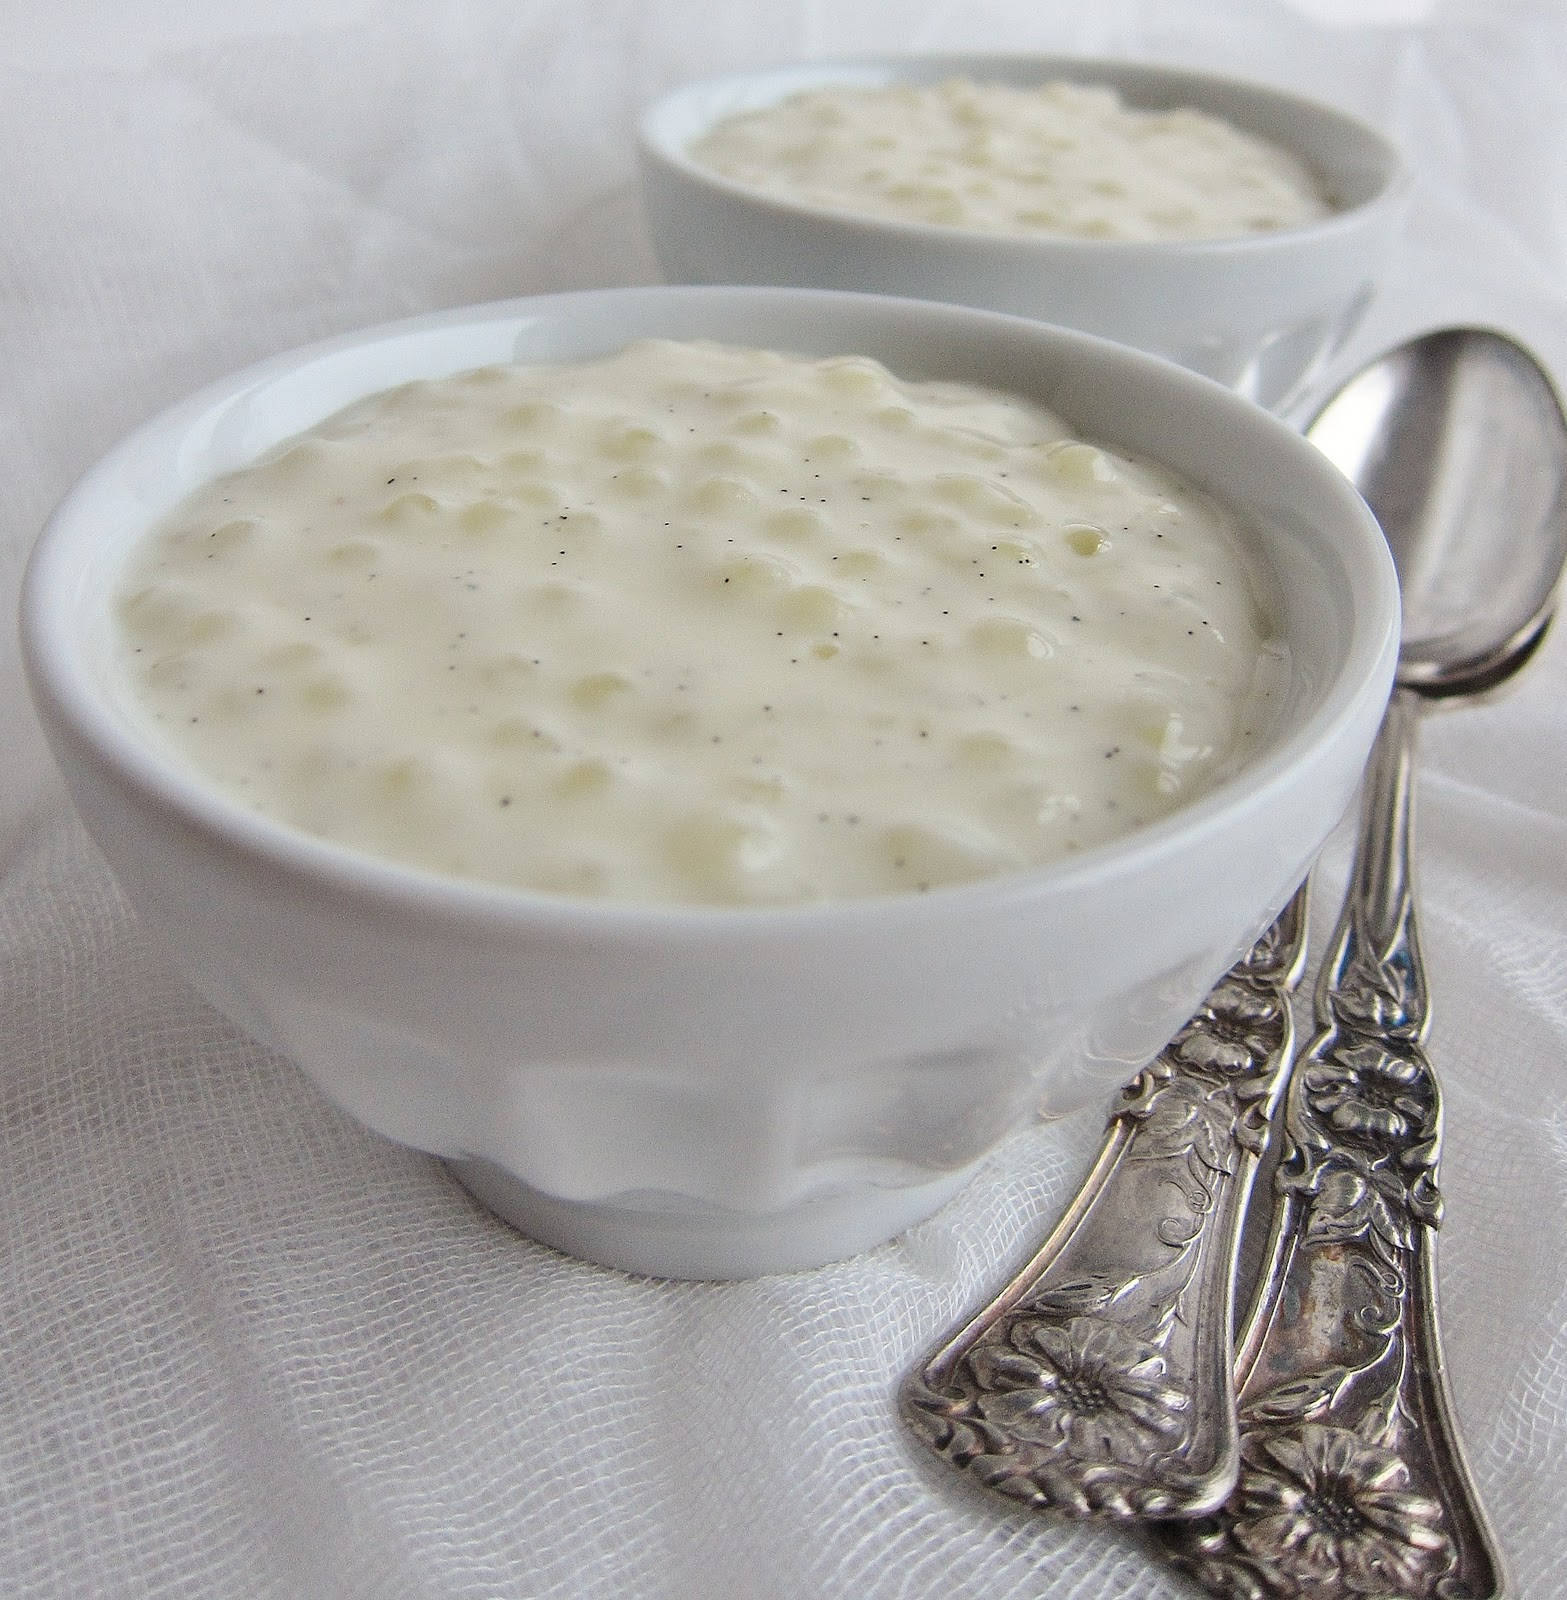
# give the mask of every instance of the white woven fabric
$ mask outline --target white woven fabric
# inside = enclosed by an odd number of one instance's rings
[[[1181,1587],[1133,1537],[1043,1520],[984,1499],[905,1440],[892,1406],[896,1377],[1060,1209],[1097,1142],[1099,1111],[1018,1133],[959,1200],[898,1242],[823,1272],[725,1286],[660,1284],[584,1267],[527,1242],[486,1216],[428,1159],[365,1134],[179,987],[145,952],[104,868],[72,819],[35,731],[9,630],[0,636],[0,1039],[0,1593],[7,1596],[376,1597],[915,1600],[1151,1600]],[[1357,350],[1448,315],[1517,331],[1567,379],[1567,15],[1551,0],[931,0],[737,1],[381,0],[9,0],[0,17],[0,554],[8,610],[35,529],[74,476],[141,417],[246,360],[359,324],[461,301],[654,277],[636,203],[630,136],[635,109],[668,85],[724,67],[871,48],[1060,48],[1161,57],[1260,75],[1336,100],[1405,138],[1423,181],[1402,269]],[[1559,638],[1513,697],[1430,725],[1421,791],[1424,916],[1449,1114],[1441,1268],[1453,1386],[1475,1466],[1524,1600],[1567,1593],[1567,651]]]

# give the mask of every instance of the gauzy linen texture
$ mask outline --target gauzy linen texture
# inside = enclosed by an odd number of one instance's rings
[[[653,1283],[576,1263],[521,1238],[475,1206],[432,1159],[369,1135],[191,995],[145,945],[46,759],[9,630],[0,635],[0,1030],[0,1594],[8,1596],[390,1597],[716,1600],[1153,1600],[1182,1586],[1136,1536],[1044,1519],[979,1495],[907,1439],[893,1409],[896,1380],[951,1321],[982,1299],[1058,1214],[1095,1150],[1105,1107],[1019,1130],[945,1210],[895,1242],[823,1271],[725,1285]],[[48,511],[78,473],[142,418],[243,362],[373,320],[514,294],[656,280],[636,193],[631,130],[644,103],[689,77],[786,59],[887,49],[1048,50],[1150,57],[1260,77],[1342,104],[1400,138],[1418,170],[1417,198],[1395,272],[1340,369],[1411,330],[1454,319],[1506,327],[1567,378],[1567,126],[1567,16],[1520,0],[1159,0],[725,4],[718,0],[466,0],[443,6],[327,0],[185,5],[12,0],[0,60],[0,570],[12,610],[26,551]],[[1520,1597],[1567,1593],[1567,785],[1567,645],[1557,638],[1510,697],[1427,723],[1419,787],[1422,908],[1448,1121],[1439,1271],[1456,1407]],[[1313,934],[1324,941],[1349,853],[1341,834],[1323,861]]]

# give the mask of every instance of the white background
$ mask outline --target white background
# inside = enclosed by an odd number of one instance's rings
[[[1131,1537],[1048,1522],[981,1499],[905,1443],[890,1402],[897,1376],[1059,1210],[1097,1142],[1100,1111],[1018,1133],[962,1198],[899,1242],[824,1272],[729,1286],[651,1284],[567,1262],[484,1217],[430,1160],[364,1134],[186,993],[147,956],[100,862],[73,822],[32,720],[8,628],[0,650],[0,1595],[808,1598],[1155,1597],[1180,1587]],[[872,49],[1067,49],[1187,62],[1258,76],[1341,103],[1402,139],[1421,178],[1409,240],[1357,353],[1443,317],[1495,322],[1522,336],[1567,378],[1567,11],[1555,0],[769,0],[396,0],[12,1],[0,5],[0,574],[8,613],[33,535],[72,479],[131,425],[209,379],[275,350],[389,316],[515,294],[655,279],[635,197],[632,131],[638,108],[684,78],[747,64]],[[1525,1600],[1551,1600],[1567,1576],[1567,812],[1563,781],[1567,651],[1559,637],[1513,696],[1430,726],[1421,791],[1425,927],[1449,1113],[1441,1264],[1453,1383],[1475,1466]]]

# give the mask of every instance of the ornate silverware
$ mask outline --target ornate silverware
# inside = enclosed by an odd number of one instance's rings
[[[1250,953],[1215,986],[1198,1012],[1155,1060],[1124,1088],[1086,1183],[1036,1255],[997,1298],[906,1377],[899,1394],[901,1414],[917,1436],[951,1464],[1013,1500],[1079,1517],[1165,1517],[1197,1514],[1223,1501],[1235,1481],[1237,1454],[1233,1376],[1234,1282],[1241,1221],[1292,1053],[1293,1035],[1289,998],[1304,961],[1306,890],[1304,885]]]
[[[1442,1118],[1437,1084],[1421,1047],[1430,1016],[1416,921],[1410,852],[1414,708],[1406,690],[1395,696],[1369,769],[1363,828],[1348,896],[1315,992],[1318,1034],[1296,1068],[1285,1111],[1285,1142],[1275,1182],[1278,1203],[1262,1287],[1239,1350],[1238,1373],[1241,1467],[1236,1491],[1214,1516],[1161,1528],[1166,1552],[1205,1587],[1232,1600],[1333,1600],[1372,1596],[1416,1600],[1488,1600],[1502,1592],[1501,1563],[1454,1430],[1438,1328],[1435,1259],[1442,1204],[1437,1182]]]

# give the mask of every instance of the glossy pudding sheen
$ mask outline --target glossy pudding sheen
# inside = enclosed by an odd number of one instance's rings
[[[1333,208],[1315,176],[1291,152],[1196,108],[1129,109],[1112,87],[1056,81],[1029,88],[955,78],[940,83],[826,87],[795,93],[772,105],[728,116],[689,145],[689,159],[730,180],[778,197],[839,211],[1007,235],[1057,235],[1135,241],[1225,238],[1301,226],[1328,216]]]
[[[125,672],[143,714],[198,767],[266,815],[353,847],[449,874],[583,897],[723,904],[782,903],[916,891],[1039,864],[1112,838],[1184,804],[1234,768],[1266,727],[1287,663],[1227,515],[1165,472],[1085,443],[1035,403],[958,384],[904,382],[868,358],[812,359],[704,342],[641,341],[610,358],[566,366],[497,366],[404,386],[361,403],[193,496],[133,553],[117,604]]]

